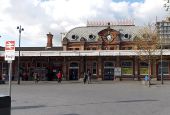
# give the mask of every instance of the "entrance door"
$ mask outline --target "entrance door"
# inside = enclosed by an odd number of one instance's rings
[[[104,80],[113,80],[114,78],[114,63],[112,62],[105,62],[104,65]]]
[[[72,80],[78,80],[78,69],[70,69],[69,72],[69,79]]]
[[[97,65],[96,61],[88,61],[87,64],[86,68],[86,72],[88,72],[89,71],[91,75],[91,79],[96,79],[97,77]]]
[[[114,78],[114,68],[104,68],[104,80],[113,80]]]
[[[69,80],[78,80],[79,70],[79,64],[76,62],[72,62],[71,64],[70,62],[69,73]]]

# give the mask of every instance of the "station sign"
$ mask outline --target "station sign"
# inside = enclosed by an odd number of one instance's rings
[[[121,76],[121,67],[115,67],[114,70],[114,75],[117,76]]]
[[[6,41],[5,44],[5,59],[6,61],[15,60],[15,41]]]

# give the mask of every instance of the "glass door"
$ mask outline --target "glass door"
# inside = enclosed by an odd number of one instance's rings
[[[72,62],[71,64],[70,62],[69,73],[69,80],[78,80],[79,76],[78,78],[79,72],[79,64],[76,62]]]
[[[112,62],[104,62],[104,80],[113,80],[114,78],[114,63]]]

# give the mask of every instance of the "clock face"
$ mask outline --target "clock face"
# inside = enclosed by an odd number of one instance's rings
[[[103,36],[103,40],[107,43],[109,43],[116,39],[118,35],[118,33],[114,31],[112,32],[113,31],[109,32],[106,32]]]
[[[112,35],[110,34],[106,36],[107,40],[110,41],[112,40]]]

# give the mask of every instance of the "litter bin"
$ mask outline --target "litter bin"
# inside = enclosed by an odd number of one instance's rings
[[[11,113],[11,97],[9,96],[0,95],[0,115],[10,115]]]

